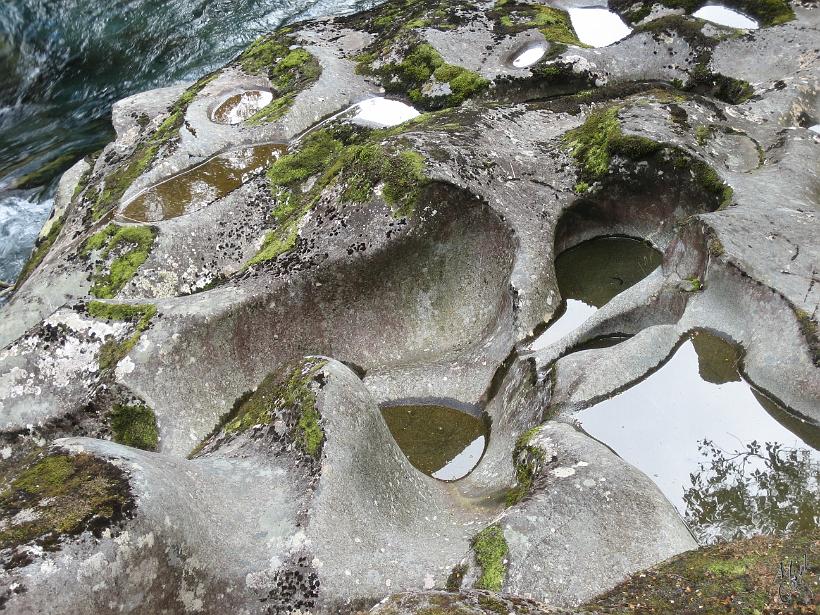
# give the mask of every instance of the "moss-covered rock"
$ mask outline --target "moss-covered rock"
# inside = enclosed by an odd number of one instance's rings
[[[732,188],[723,182],[715,170],[703,161],[694,158],[681,149],[640,136],[628,135],[622,132],[619,116],[621,105],[615,105],[590,111],[584,124],[567,132],[564,137],[564,142],[579,166],[579,177],[585,192],[590,190],[590,185],[601,180],[612,172],[612,162],[616,157],[634,162],[661,158],[671,160],[673,168],[678,171],[688,170],[694,183],[716,199],[718,205],[725,206],[730,202],[733,194]]]
[[[236,64],[246,73],[252,75],[264,74],[270,79],[274,97],[269,104],[248,119],[248,123],[258,125],[275,121],[284,116],[292,105],[297,94],[310,86],[318,80],[321,74],[321,67],[317,59],[305,49],[296,45],[291,28],[282,28],[271,34],[259,38],[237,59]]]
[[[110,422],[114,442],[145,450],[153,451],[157,449],[159,434],[155,415],[151,408],[144,405],[131,404],[133,405],[115,405],[110,416]]]
[[[505,35],[511,35],[532,29],[537,29],[544,35],[545,39],[553,43],[583,47],[589,47],[579,40],[567,11],[558,8],[537,3],[526,3],[513,0],[497,0],[489,15],[496,22],[496,28]]]
[[[731,30],[723,28],[724,35],[705,34],[703,29],[706,22],[695,18],[678,15],[668,15],[634,28],[636,33],[645,32],[651,33],[657,40],[670,35],[676,35],[685,40],[692,49],[693,62],[686,83],[678,82],[673,85],[688,92],[710,96],[731,104],[739,104],[750,99],[754,93],[754,89],[748,82],[714,72],[709,68],[714,46],[724,38],[728,37]],[[712,33],[721,30],[716,26],[711,26]]]
[[[106,340],[101,347],[98,362],[101,370],[112,368],[130,352],[139,340],[143,332],[147,330],[157,312],[156,307],[150,304],[115,304],[93,301],[87,305],[87,310],[90,316],[100,319],[131,322],[134,326],[134,332],[122,341],[110,339]]]
[[[82,255],[87,257],[94,254],[98,257],[90,293],[99,298],[113,298],[133,277],[138,269],[147,259],[153,247],[157,232],[155,228],[147,226],[121,226],[109,223],[105,228],[88,238],[82,248]]]
[[[508,551],[507,543],[501,525],[495,524],[486,528],[477,534],[471,542],[476,562],[482,571],[475,584],[475,588],[497,591],[501,591],[506,574],[507,567],[505,561]]]
[[[506,500],[509,507],[519,502],[528,494],[537,475],[546,460],[546,456],[543,450],[539,447],[531,444],[531,440],[538,432],[539,427],[535,427],[523,433],[517,440],[513,452],[513,460],[515,468],[517,485],[508,492]]]
[[[381,188],[381,198],[390,205],[397,217],[410,217],[424,188],[430,183],[424,172],[425,164],[421,155],[397,142],[383,141],[384,131],[375,131],[370,133],[354,130],[321,129],[308,136],[297,151],[279,158],[267,172],[276,203],[270,215],[277,226],[267,235],[260,250],[247,264],[252,265],[275,259],[297,246],[298,224],[302,217],[311,210],[325,189],[332,185],[340,185],[342,201],[350,203],[364,203],[372,199],[377,188]]]
[[[300,452],[315,460],[320,458],[325,436],[312,385],[327,362],[323,359],[308,358],[293,364],[288,364],[267,376],[252,394],[241,397],[235,406],[220,422],[216,429],[191,452],[190,457],[196,456],[200,451],[209,450],[223,439],[236,437],[255,427],[271,425],[275,420],[283,420],[288,435],[286,439],[295,444]]]
[[[458,106],[466,100],[475,97],[489,87],[489,81],[479,75],[460,66],[447,64],[437,50],[429,44],[417,39],[396,44],[402,48],[400,61],[382,60],[397,54],[395,46],[390,46],[377,53],[367,53],[359,57],[358,72],[379,77],[384,88],[389,93],[405,95],[416,105],[429,110]]]
[[[647,571],[637,573],[616,587],[582,607],[581,611],[599,613],[733,613],[750,615],[768,613],[816,613],[816,606],[820,601],[820,586],[818,582],[820,567],[820,533],[815,532],[782,538],[756,537],[703,548],[685,553]]]
[[[133,499],[130,493],[128,481],[121,471],[111,464],[85,453],[74,455],[59,451],[46,452],[35,450],[16,462],[0,464],[0,552],[7,567],[27,562],[14,552],[14,548],[27,544],[36,544],[48,549],[58,548],[61,539],[90,530],[97,533],[128,516],[133,508]]]

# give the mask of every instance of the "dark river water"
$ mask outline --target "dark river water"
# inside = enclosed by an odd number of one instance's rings
[[[0,4],[0,280],[12,281],[18,274],[51,207],[51,197],[60,173],[84,155],[102,148],[113,136],[110,120],[110,107],[116,100],[144,90],[194,78],[225,63],[259,35],[285,22],[322,15],[347,13],[377,4],[372,0],[3,0]],[[21,179],[38,174],[21,188]]]

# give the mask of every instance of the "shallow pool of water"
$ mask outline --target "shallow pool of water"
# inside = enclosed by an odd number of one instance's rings
[[[416,109],[400,101],[388,99],[381,97],[376,97],[360,102],[351,108],[356,112],[352,119],[356,123],[378,128],[383,128],[396,126],[421,115]]]
[[[155,185],[144,191],[126,205],[122,215],[129,219],[140,222],[155,222],[176,217],[199,210],[228,194],[239,187],[253,176],[264,171],[275,159],[285,151],[286,146],[278,144],[268,144],[252,147],[248,147],[219,154],[192,168]]]
[[[408,405],[382,408],[382,414],[394,438],[410,462],[422,472],[440,480],[450,481],[463,478],[477,465],[485,449],[489,435],[485,421],[461,410],[441,405]]]
[[[580,41],[593,47],[602,47],[610,45],[624,38],[632,31],[617,14],[604,8],[568,8],[572,24]]]
[[[575,329],[615,296],[644,278],[661,264],[662,255],[646,241],[625,237],[599,237],[581,243],[563,252],[555,260],[555,270],[559,291],[564,301],[550,325],[532,344],[532,350],[541,349],[557,341]]]
[[[624,459],[651,477],[684,517],[698,539],[705,544],[723,538],[814,527],[820,512],[820,456],[816,449],[819,430],[793,417],[752,387],[738,374],[740,356],[734,346],[707,332],[694,332],[660,369],[626,391],[575,414],[584,430],[616,451]]]
[[[721,5],[707,5],[694,12],[693,16],[719,25],[742,29],[755,29],[759,28],[758,22],[736,11]]]
[[[515,68],[525,68],[531,66],[540,60],[545,54],[547,49],[546,45],[543,44],[539,45],[533,45],[523,50],[514,57],[512,64]]]
[[[232,125],[238,124],[246,120],[266,106],[273,100],[273,95],[270,91],[252,90],[235,94],[227,99],[215,108],[210,119],[216,123]]]

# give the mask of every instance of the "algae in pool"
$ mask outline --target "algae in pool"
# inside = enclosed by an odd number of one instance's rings
[[[555,268],[558,287],[564,301],[550,325],[532,344],[533,351],[544,348],[570,333],[615,296],[640,281],[661,264],[662,255],[646,241],[622,236],[606,236],[588,240],[564,251],[556,258]]]
[[[476,466],[484,451],[488,438],[488,429],[484,421],[466,412],[440,405],[407,405],[382,408],[382,414],[396,442],[413,465],[422,472],[440,480],[450,481],[463,478]]]
[[[745,382],[739,372],[740,354],[733,345],[707,332],[693,332],[664,366],[631,388],[580,412],[576,416],[584,430],[616,451],[621,457],[651,477],[667,498],[677,507],[700,543],[751,535],[817,528],[820,509],[820,456],[816,449],[820,430],[797,419]]]
[[[157,222],[197,211],[223,197],[239,187],[253,176],[264,171],[277,158],[285,151],[285,146],[280,144],[268,144],[252,147],[247,147],[219,154],[190,169],[152,186],[139,194],[125,206],[122,215],[131,220],[141,222]]]

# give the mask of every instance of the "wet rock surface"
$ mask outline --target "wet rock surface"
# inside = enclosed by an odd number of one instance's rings
[[[651,477],[577,427],[578,414],[648,378],[699,330],[732,344],[742,358],[733,370],[771,402],[780,424],[815,448],[820,421],[817,262],[818,136],[807,128],[818,122],[818,10],[783,4],[733,3],[762,26],[751,34],[689,17],[700,6],[610,5],[633,32],[607,47],[589,48],[579,40],[567,8],[517,2],[441,4],[432,0],[381,6],[359,15],[293,24],[257,41],[232,64],[191,84],[133,96],[114,107],[115,142],[67,172],[32,260],[0,309],[0,556],[0,606],[13,613],[280,613],[529,612],[618,607],[630,592],[648,601],[643,585],[612,590],[631,575],[698,546],[688,526]],[[449,400],[487,422],[483,454],[468,475],[451,482],[430,477],[411,463],[381,413],[399,400],[405,405]],[[643,248],[636,264],[616,250],[589,287],[565,291],[559,257],[614,236]],[[597,308],[558,338],[537,341],[576,290]],[[270,92],[268,105],[214,122],[214,111],[242,92]],[[387,95],[405,105],[382,105],[377,120],[356,122],[365,101]],[[808,466],[806,497],[816,494],[816,466]],[[250,156],[207,173],[211,161],[230,161],[237,151]],[[765,605],[786,604],[769,583]],[[710,382],[725,377],[719,365],[705,371]],[[799,527],[816,536],[816,516]],[[252,153],[278,143],[260,161]],[[60,512],[80,501],[68,521]]]

